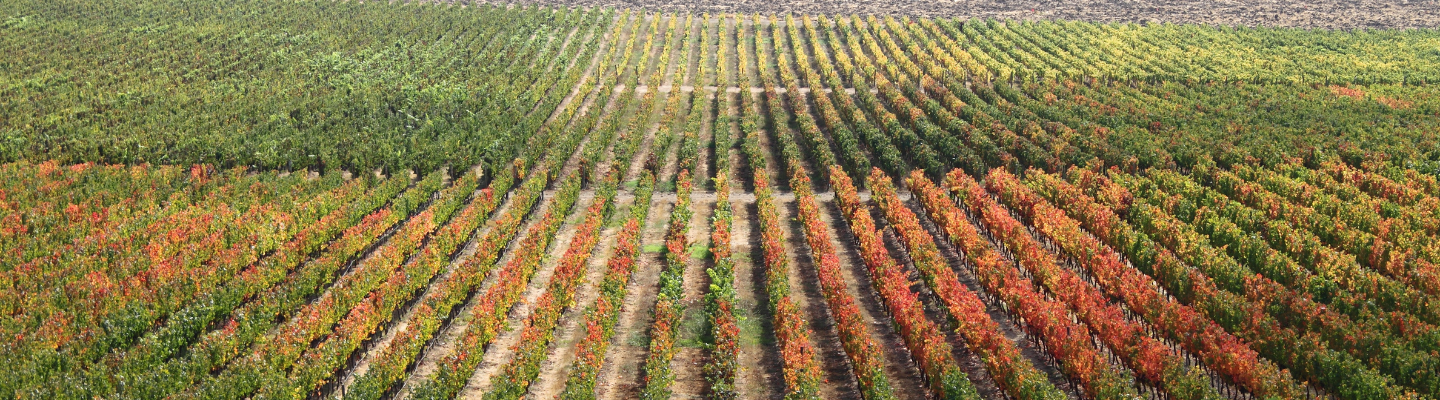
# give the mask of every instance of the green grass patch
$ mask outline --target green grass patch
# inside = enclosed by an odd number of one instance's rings
[[[710,248],[708,243],[698,243],[692,244],[689,248],[689,252],[691,257],[697,259],[701,259],[708,258],[711,254]]]
[[[638,347],[648,347],[649,343],[649,336],[645,333],[649,331],[647,327],[646,329],[636,330],[626,337],[626,343],[631,346]]]
[[[774,339],[773,334],[767,332],[768,330],[762,318],[752,318],[749,307],[738,307],[735,310],[735,314],[740,331],[739,340],[742,345],[770,345],[774,343]],[[742,301],[737,301],[737,306],[743,303]]]
[[[677,345],[681,347],[704,348],[707,344],[705,342],[709,333],[710,325],[707,316],[705,315],[703,307],[687,307],[686,311],[680,323]]]

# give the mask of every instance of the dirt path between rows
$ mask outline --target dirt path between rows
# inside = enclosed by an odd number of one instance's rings
[[[950,320],[949,315],[944,306],[925,282],[921,273],[915,265],[897,232],[890,225],[877,205],[872,208],[874,218],[883,235],[883,241],[899,267],[904,268],[912,284],[911,288],[918,296],[927,316],[945,335],[957,363],[983,398],[1004,398],[1004,394],[990,376],[983,363],[975,353],[969,349],[964,338]]]
[[[634,206],[635,197],[630,193],[618,194],[615,199],[615,209],[601,234],[602,241],[590,258],[585,277],[577,289],[576,301],[561,318],[559,326],[548,354],[540,367],[540,372],[528,395],[530,398],[543,399],[555,398],[564,389],[569,370],[574,360],[574,347],[583,337],[584,331],[581,325],[585,317],[584,312],[599,296],[599,285],[605,278],[608,262],[613,253],[616,236],[622,227],[618,218],[628,215],[629,208]],[[605,156],[597,170],[603,171],[621,160],[614,160],[614,142],[606,150]],[[630,95],[622,91],[613,91],[616,97]]]
[[[638,396],[639,386],[639,371],[647,352],[647,331],[653,318],[653,309],[658,288],[659,275],[665,261],[660,252],[663,247],[665,231],[670,219],[669,214],[672,207],[660,199],[652,199],[650,214],[642,231],[640,245],[643,251],[639,256],[639,263],[630,280],[615,329],[616,334],[606,355],[605,363],[597,378],[596,395],[598,399],[632,399]]]
[[[418,385],[433,375],[441,358],[452,353],[456,344],[472,319],[471,311],[476,304],[476,294],[486,292],[495,282],[495,278],[499,274],[491,274],[470,297],[462,304],[457,313],[458,317],[450,318],[429,343],[411,368],[411,374],[401,383],[395,398],[403,399]],[[502,268],[513,256],[517,245],[523,241],[523,236],[539,219],[540,211],[548,209],[557,191],[552,189],[544,192],[534,208],[521,226],[517,228],[517,234],[506,246],[500,257],[495,261],[496,268]],[[586,138],[576,150],[570,154],[558,176],[578,170],[579,159],[585,144],[592,138]],[[578,92],[582,80],[560,104],[548,119],[547,124],[556,119]],[[583,194],[575,207],[583,214],[583,207],[593,195]],[[586,72],[587,79],[593,75],[600,51],[597,52]],[[615,97],[611,96],[602,112],[613,112]],[[578,111],[566,125],[568,129],[583,115]],[[592,103],[581,107],[587,113]],[[592,102],[595,97],[589,97],[587,103]],[[557,235],[558,242],[561,235]]]
[[[356,378],[365,374],[376,357],[380,356],[379,351],[389,345],[393,340],[396,333],[405,329],[411,321],[418,302],[413,301],[404,308],[399,317],[381,332],[380,336],[371,338],[354,354],[360,358],[349,368],[336,375],[338,384],[333,390],[343,393],[347,392],[355,382]],[[513,202],[507,199],[489,215],[485,222],[472,232],[464,245],[441,273],[432,279],[431,285],[427,285],[415,299],[423,299],[431,293],[433,283],[443,281],[460,265],[473,256],[478,250],[477,241],[489,232],[492,221],[508,212],[514,207]]]
[[[872,340],[884,349],[885,368],[891,387],[897,389],[894,394],[901,400],[923,400],[929,398],[925,390],[903,390],[907,388],[924,388],[925,383],[903,340],[893,326],[881,300],[875,291],[861,257],[857,252],[856,240],[842,216],[837,204],[832,201],[823,201],[821,218],[830,230],[830,236],[840,261],[846,285],[869,324]]]
[[[338,388],[342,393],[350,388],[356,378],[368,371],[370,364],[389,343],[393,341],[394,335],[406,328],[413,317],[417,302],[412,301],[388,327],[365,344],[357,354],[358,358],[353,367],[338,375],[340,384]],[[414,299],[422,299],[429,295],[433,288],[433,283],[443,281],[454,272],[454,269],[475,254],[477,241],[489,231],[490,221],[508,211],[511,203],[507,197],[503,207],[498,207],[482,225],[470,236],[462,250],[441,273],[434,278]],[[579,95],[585,79],[589,79],[606,47],[611,40],[608,32],[603,34],[601,47],[597,50],[585,72],[586,77],[573,88],[547,120],[547,124],[554,121],[569,102]],[[572,120],[567,123],[567,128],[571,126],[581,117],[588,113],[599,96],[609,94],[601,92],[598,88],[588,93],[584,93],[583,103]],[[611,100],[599,111],[607,114]],[[569,38],[574,37],[573,30],[561,50],[570,45]],[[497,194],[503,197],[509,193]],[[607,100],[614,96],[606,96]]]
[[[987,311],[991,319],[998,323],[1002,334],[1017,345],[1023,355],[1037,368],[1046,374],[1050,381],[1072,398],[1079,398],[1078,394],[1071,389],[1058,365],[1051,359],[1027,340],[1024,333],[994,301],[987,301]],[[979,294],[982,300],[988,298],[983,294],[987,293],[972,271],[973,267],[969,266],[967,258],[952,244],[941,230],[924,214],[924,210],[912,200],[906,203],[919,217],[921,224],[933,237],[941,253],[958,276],[961,283],[972,292]]]
[[[564,388],[568,371],[574,359],[575,344],[583,337],[583,328],[584,310],[599,297],[599,285],[604,279],[607,263],[614,251],[614,244],[621,227],[611,226],[601,230],[601,240],[588,262],[585,278],[577,290],[576,301],[563,316],[547,356],[540,366],[540,373],[530,388],[529,397],[540,399],[554,399]],[[617,211],[622,210],[617,203]]]
[[[559,260],[567,250],[576,232],[575,227],[585,219],[585,209],[593,200],[593,195],[581,197],[558,230],[537,270],[533,274],[523,295],[523,299],[510,310],[504,331],[488,346],[478,367],[458,396],[462,398],[479,398],[490,388],[491,378],[500,372],[501,368],[511,360],[514,348],[520,339],[524,322],[534,310],[536,301],[549,290],[549,284]]]
[[[577,289],[576,301],[562,317],[558,330],[555,334],[552,346],[540,367],[540,373],[530,389],[530,397],[540,399],[548,399],[556,397],[564,388],[568,372],[574,359],[576,343],[583,338],[584,332],[583,321],[585,317],[584,312],[599,296],[599,284],[604,281],[608,263],[613,254],[617,236],[622,227],[612,223],[608,223],[600,233],[601,239],[588,262],[585,278]],[[611,217],[627,215],[629,207],[633,206],[633,195],[622,198],[617,195],[614,201],[614,211]]]
[[[587,190],[582,193],[571,214],[563,224],[553,240],[550,252],[532,277],[520,303],[513,308],[507,321],[507,330],[499,335],[487,348],[483,361],[460,394],[461,398],[478,397],[489,387],[490,379],[511,357],[512,348],[519,339],[523,322],[532,311],[533,303],[548,290],[549,281],[560,258],[568,248],[569,242],[575,233],[573,227],[583,219],[584,210],[593,199],[593,191]],[[566,176],[579,168],[579,157],[585,146],[591,138],[587,138],[582,145],[567,161],[558,176]],[[605,108],[606,113],[624,111],[616,109],[619,96],[624,95],[611,92]],[[587,70],[587,80],[595,75],[594,68],[602,52],[597,51],[596,56]],[[538,219],[534,213],[527,221],[523,229],[528,230]],[[614,144],[607,143],[605,152],[609,153]],[[458,334],[452,338],[446,343],[451,343],[458,338]],[[506,261],[513,255],[512,251],[507,253]],[[554,194],[547,191],[547,200]],[[564,110],[563,104],[556,109]],[[482,288],[481,293],[489,288]]]
[[[706,395],[708,385],[703,374],[703,366],[710,360],[701,339],[708,333],[708,324],[704,310],[705,298],[710,282],[706,269],[713,266],[713,261],[707,256],[710,245],[711,221],[716,205],[713,199],[709,201],[695,201],[692,196],[692,208],[693,213],[687,233],[691,256],[683,275],[684,310],[677,335],[677,352],[670,366],[675,376],[672,399],[699,399]]]
[[[781,372],[783,365],[774,331],[773,313],[769,308],[769,296],[765,286],[766,276],[758,215],[758,203],[751,201],[734,205],[736,216],[733,231],[737,301],[736,311],[740,316],[740,352],[736,383],[737,390],[742,398],[773,399],[782,397],[785,393],[784,376]],[[768,166],[765,171],[773,189],[779,190],[777,162],[773,148],[768,145],[769,131],[762,130],[757,133],[763,158]],[[763,98],[757,98],[752,105],[758,108],[763,106]],[[756,171],[751,168],[750,173],[752,185]]]
[[[658,288],[659,273],[664,266],[663,248],[665,232],[670,220],[670,210],[673,206],[673,194],[667,197],[658,187],[661,176],[657,176],[657,191],[652,199],[651,208],[640,238],[641,252],[636,270],[632,274],[615,328],[616,334],[607,352],[604,364],[596,379],[596,398],[633,398],[638,395],[640,370],[648,351],[648,330],[653,320],[653,310]],[[628,164],[627,180],[637,178],[651,156],[660,122],[665,120],[663,105],[667,99],[655,98],[655,109],[638,111],[643,113],[645,136],[636,155]],[[653,51],[658,64],[658,54],[664,43],[655,43]],[[667,153],[655,157],[660,162],[668,161],[668,149],[663,149]],[[668,72],[675,61],[672,53],[671,63],[664,66]],[[673,166],[661,165],[662,169],[674,170]]]
[[[861,392],[848,357],[845,352],[820,284],[815,261],[806,241],[803,224],[798,220],[799,212],[797,201],[778,203],[781,220],[790,222],[784,225],[786,253],[794,265],[787,271],[791,289],[791,295],[799,308],[807,317],[808,325],[812,332],[811,343],[818,356],[825,381],[821,387],[821,398],[837,400],[861,400]]]
[[[783,395],[784,384],[779,350],[774,334],[773,317],[768,306],[768,295],[764,288],[765,273],[758,221],[758,209],[756,203],[733,203],[735,215],[732,231],[732,243],[735,275],[736,305],[735,310],[740,327],[738,367],[735,386],[742,399],[776,399]]]
[[[705,193],[713,185],[711,165],[708,161],[712,152],[708,144],[712,140],[715,120],[716,97],[711,92],[692,94],[706,96],[706,104],[699,111],[703,113],[700,128],[696,138],[699,142],[696,154],[695,170],[690,173],[696,183],[691,201],[693,213],[687,235],[691,248],[691,257],[683,275],[684,311],[682,315],[677,340],[677,351],[671,365],[674,372],[673,397],[681,399],[701,398],[709,387],[703,374],[703,366],[711,360],[704,346],[704,337],[708,332],[708,323],[705,312],[705,296],[709,291],[710,279],[706,271],[715,264],[709,253],[711,227],[716,205],[716,198],[712,193],[708,200],[696,195]],[[712,47],[698,48],[693,61],[696,66],[704,65],[704,56]],[[702,83],[705,77],[694,77],[696,69],[684,77],[686,82],[693,82],[698,78]],[[709,25],[707,20],[698,24],[700,30],[708,32]],[[705,66],[706,72],[715,67],[711,64]]]
[[[425,381],[436,372],[437,364],[443,357],[453,353],[455,346],[473,318],[472,311],[479,297],[473,295],[463,304],[456,317],[451,319],[435,336],[419,358],[411,373],[403,383],[395,399],[405,399],[414,388]],[[530,230],[539,220],[538,216],[553,203],[554,191],[546,191],[530,215],[516,230],[520,233],[508,243],[495,263],[497,270],[514,258],[518,245],[524,241],[524,233]],[[494,286],[498,274],[492,273],[481,285],[474,294],[484,293]],[[486,351],[492,351],[497,348],[492,344]],[[582,203],[577,201],[577,208]],[[541,274],[537,271],[536,278]],[[561,237],[557,234],[557,241]]]

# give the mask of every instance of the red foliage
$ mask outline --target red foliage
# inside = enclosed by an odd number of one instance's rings
[[[953,242],[963,249],[976,267],[982,282],[1021,315],[1030,326],[1030,331],[1044,339],[1051,354],[1060,360],[1065,372],[1080,381],[1089,395],[1127,390],[1132,391],[1123,372],[1109,369],[1108,363],[1090,341],[1090,328],[1120,354],[1148,355],[1163,354],[1167,352],[1149,348],[1159,345],[1146,337],[1101,295],[1073,273],[1058,266],[1054,257],[1035,242],[1023,224],[1015,220],[972,179],[962,171],[956,169],[948,175],[946,183],[970,209],[977,212],[991,233],[1002,239],[1022,267],[1031,273],[1064,303],[1045,299],[1029,280],[1023,278],[989,247],[976,228],[955,211],[944,222]],[[1129,357],[1127,363],[1149,381],[1155,379],[1162,370],[1144,369],[1155,366],[1174,366],[1174,354],[1158,360]],[[1074,322],[1067,317],[1073,310],[1089,327]]]
[[[933,391],[940,397],[944,396],[944,381],[948,375],[962,374],[956,361],[951,355],[951,348],[942,331],[927,318],[916,293],[910,289],[910,282],[905,270],[891,257],[873,220],[868,206],[861,202],[855,187],[850,179],[839,166],[832,166],[831,179],[837,200],[859,243],[859,248],[873,283],[898,328],[907,347],[926,375]],[[871,177],[885,176],[878,168],[873,170]]]
[[[766,288],[773,313],[775,332],[782,356],[782,371],[786,385],[786,393],[803,398],[818,397],[819,384],[823,380],[815,349],[811,346],[810,332],[803,315],[789,295],[790,290],[788,278],[789,261],[785,251],[784,238],[777,206],[765,175],[757,173],[754,177],[762,240],[763,260],[766,277]],[[806,177],[805,170],[797,164],[792,171],[798,176]]]
[[[796,173],[790,182],[797,195],[798,218],[804,226],[806,239],[812,254],[812,259],[818,260],[816,267],[824,296],[831,314],[836,321],[836,328],[844,349],[851,362],[853,371],[864,392],[869,393],[876,390],[890,390],[884,371],[883,353],[872,340],[865,320],[853,297],[849,293],[840,268],[840,261],[832,244],[830,234],[821,218],[821,212],[815,199],[808,177],[802,173]]]

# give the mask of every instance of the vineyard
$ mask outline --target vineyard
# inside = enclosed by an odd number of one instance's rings
[[[266,0],[17,0],[0,6],[0,286],[0,399],[904,399],[1438,399],[1440,388],[1440,30],[1331,30],[821,14],[680,13],[601,8]]]

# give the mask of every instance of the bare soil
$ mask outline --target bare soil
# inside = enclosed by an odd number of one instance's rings
[[[486,349],[482,361],[459,396],[466,398],[477,398],[490,387],[491,378],[500,372],[501,368],[513,358],[513,350],[520,338],[524,322],[534,310],[535,302],[548,291],[550,281],[559,260],[567,250],[575,233],[575,228],[584,218],[586,208],[593,199],[593,196],[581,196],[551,242],[547,255],[531,278],[523,297],[523,301],[513,306],[508,317],[506,328]]]
[[[804,226],[798,220],[798,204],[792,200],[779,205],[782,221],[789,221],[785,228],[787,254],[794,266],[787,271],[792,295],[798,306],[807,317],[812,335],[810,339],[819,359],[825,381],[821,388],[822,398],[837,400],[861,400],[861,393],[851,365],[844,349],[820,286],[816,265],[805,239]]]
[[[648,220],[642,231],[640,243],[642,249],[639,264],[633,273],[628,286],[628,294],[622,304],[621,313],[615,328],[616,334],[607,353],[604,366],[597,379],[597,399],[629,399],[638,397],[639,385],[639,371],[647,352],[647,330],[653,320],[653,309],[658,288],[659,273],[664,264],[660,252],[650,250],[663,245],[665,230],[669,222],[670,206],[656,198],[652,203]]]
[[[613,253],[616,236],[622,226],[609,222],[601,233],[602,241],[596,249],[601,252],[590,258],[585,281],[580,287],[576,297],[577,301],[563,318],[559,330],[555,336],[556,340],[549,355],[541,365],[541,372],[531,390],[530,397],[540,399],[554,398],[563,390],[568,371],[573,361],[575,344],[583,338],[584,331],[580,325],[583,321],[583,310],[599,297],[599,284],[603,281],[609,259]],[[617,193],[614,201],[616,205],[612,217],[627,215],[629,207],[633,207],[636,199],[629,193]],[[613,151],[614,140],[606,148],[606,156],[597,170],[603,170],[615,163]],[[634,96],[628,92],[613,92],[612,103],[622,96]]]
[[[562,317],[550,349],[540,366],[540,373],[530,389],[530,398],[547,399],[555,398],[564,388],[568,371],[574,359],[575,344],[582,339],[585,332],[582,325],[585,317],[584,310],[597,300],[599,293],[599,284],[604,281],[608,262],[614,251],[614,244],[621,227],[609,226],[600,231],[601,239],[588,262],[587,269],[582,282],[577,289],[576,301]],[[614,207],[617,211],[624,210],[617,202]]]
[[[898,234],[883,217],[878,207],[873,207],[875,219],[882,229],[884,242],[890,253],[906,271],[912,284],[911,290],[917,293],[931,322],[937,325],[944,332],[958,363],[983,398],[1003,398],[1004,394],[985,369],[983,363],[974,352],[970,350],[964,338],[958,332],[939,300],[926,284],[920,272],[911,259]]]
[[[710,245],[710,220],[713,215],[716,204],[713,197],[708,201],[698,200],[692,195],[692,216],[687,234],[691,257],[683,275],[684,310],[677,337],[677,351],[671,365],[675,380],[672,386],[673,397],[681,399],[702,398],[706,393],[707,384],[703,374],[703,366],[710,359],[702,344],[702,336],[708,333],[704,311],[704,297],[708,290],[710,282],[705,270],[714,264],[708,256],[708,250],[698,251],[694,249],[708,249]]]
[[[1060,388],[1073,398],[1079,398],[1078,394],[1071,390],[1058,365],[1025,339],[1025,334],[999,306],[997,302],[991,301],[982,295],[981,299],[986,300],[988,313],[991,319],[997,322],[1003,335],[1008,339],[1016,343],[1022,354],[1034,365],[1045,374],[1056,387]],[[924,210],[912,199],[908,202],[912,210],[917,213],[922,226],[931,234],[941,252],[966,288],[977,294],[984,294],[985,290],[972,272],[973,268],[959,249],[955,248],[936,225],[923,214]]]
[[[433,374],[437,364],[441,358],[453,352],[456,343],[470,322],[470,311],[474,306],[476,294],[486,292],[495,282],[495,274],[484,280],[481,285],[460,308],[457,313],[458,317],[450,319],[436,334],[418,357],[410,375],[401,383],[395,398],[403,398],[416,385]],[[508,243],[495,265],[502,266],[512,258],[516,250],[515,246],[522,242],[524,234],[539,220],[537,211],[547,209],[555,194],[555,188],[544,192],[541,199],[525,222],[518,229],[518,234]],[[596,92],[596,96],[585,97],[581,110],[566,124],[567,128],[576,123],[580,117],[592,107],[599,95],[605,95],[609,99],[600,111],[605,113],[618,111],[613,109],[616,96],[612,94]],[[588,142],[592,138],[585,138],[580,147],[568,157],[562,169],[562,175],[577,170],[584,142]],[[547,124],[554,120],[570,101],[578,95],[578,84],[547,119]],[[574,209],[582,212],[571,214],[583,214],[583,203],[588,203],[593,197],[593,193],[583,193]],[[587,67],[585,74],[593,79],[594,69],[602,52],[598,51]],[[474,254],[473,243],[467,243],[465,252],[460,259],[468,258]],[[499,215],[511,206],[508,197],[503,209],[497,209],[493,215]],[[557,243],[563,235],[568,245],[568,238],[562,230],[555,240]],[[368,366],[362,365],[358,368],[363,368]]]
[[[732,231],[732,244],[735,276],[736,312],[740,327],[740,344],[735,386],[742,399],[777,399],[783,396],[784,385],[781,360],[774,332],[773,317],[768,306],[768,297],[764,287],[765,275],[758,223],[758,210],[754,202],[747,203],[732,201],[735,216]]]
[[[991,0],[816,2],[778,1],[703,5],[685,1],[523,0],[527,4],[635,7],[662,11],[771,13],[882,14],[1034,20],[1059,19],[1110,22],[1180,22],[1225,25],[1253,25],[1331,28],[1440,26],[1440,4],[1437,0],[1384,2],[1378,0],[1286,2],[1264,0],[1159,2],[1155,0],[1116,2],[1005,1]],[[634,58],[648,52],[647,64],[624,74],[616,88],[596,88],[593,96],[573,88],[550,118],[554,119],[571,101],[585,101],[575,119],[597,106],[602,113],[630,111],[616,106],[618,98],[656,90],[655,108],[635,110],[642,139],[633,159],[603,161],[601,166],[618,165],[626,174],[624,181],[636,179],[651,157],[659,161],[657,182],[666,182],[676,176],[688,101],[683,101],[677,115],[663,115],[668,96],[713,96],[732,93],[751,96],[754,111],[768,118],[762,87],[718,87],[706,76],[696,75],[706,53],[724,44],[733,58],[736,42],[712,37],[710,48],[691,49],[687,64],[681,64],[681,45],[716,22],[723,37],[727,26],[745,30],[749,21],[698,21],[678,33],[665,30],[669,17],[682,26],[685,16],[636,15],[638,33],[624,28],[622,36],[645,35],[653,18],[661,18],[659,37],[651,47],[634,49]],[[740,363],[736,384],[742,399],[775,399],[784,396],[783,374],[768,299],[751,170],[741,150],[717,149],[717,156],[730,159],[734,218],[732,234],[741,334]],[[826,380],[820,394],[827,399],[860,399],[860,391],[822,293],[791,193],[789,187],[780,146],[769,130],[785,128],[766,125],[758,136],[784,226],[792,298],[805,314]],[[614,339],[597,382],[597,398],[628,399],[638,395],[660,272],[664,265],[662,245],[675,195],[662,185],[641,235],[642,254],[621,309]],[[856,299],[874,340],[883,350],[887,376],[899,399],[926,400],[925,380],[893,325],[857,252],[854,238],[829,193],[818,193],[823,217],[838,253],[847,288]],[[688,228],[692,259],[684,271],[685,310],[678,335],[672,390],[676,399],[705,398],[709,387],[701,371],[709,356],[702,343],[706,330],[703,306],[709,280],[704,270],[712,264],[705,253],[716,197],[707,180],[691,196],[694,215]],[[592,188],[583,192],[518,303],[508,314],[509,327],[491,344],[461,397],[479,397],[511,356],[534,302],[547,290],[550,277],[594,194]],[[551,348],[528,398],[553,398],[563,387],[574,356],[574,345],[584,333],[581,311],[594,300],[619,227],[609,222],[590,262],[575,304],[562,317]],[[1021,352],[1072,398],[1079,397],[1055,363],[981,287],[962,253],[952,246],[906,192],[900,196],[915,211],[964,285],[987,302],[989,314]],[[905,265],[932,321],[944,329],[958,361],[985,398],[1005,398],[978,357],[967,346],[938,299],[923,282],[900,241],[877,210],[875,215],[892,255]],[[461,329],[468,324],[470,299],[429,345],[408,380],[417,381],[432,374],[436,360],[450,353]],[[355,365],[339,374],[341,390],[366,369],[374,355],[412,316],[408,306],[356,356]],[[727,129],[737,148],[745,139],[736,125],[715,127],[719,101],[704,107],[699,139],[707,143],[716,129]],[[737,46],[748,54],[746,68],[754,84],[762,83],[752,40],[743,39]],[[854,88],[800,87],[798,92],[837,97],[854,94]],[[695,177],[713,176],[710,147],[701,146]],[[661,122],[676,123],[673,140],[661,149],[656,137]],[[632,75],[646,77],[658,69],[663,79],[644,85],[625,87]],[[608,71],[593,71],[605,48],[591,59],[585,74],[592,79]],[[562,175],[578,168],[578,151],[567,160]],[[503,251],[500,265],[512,258],[519,237]],[[672,55],[668,66],[658,62],[668,40]],[[624,189],[615,200],[627,205],[635,199]],[[468,258],[476,251],[470,242],[456,260]],[[831,54],[815,54],[808,45],[801,47],[814,61]],[[755,32],[762,45],[771,34],[762,27]],[[540,218],[532,214],[520,229],[524,232]],[[541,204],[548,204],[556,193],[547,190]],[[771,46],[759,48],[773,62]],[[564,40],[581,39],[575,30]],[[566,64],[579,69],[582,59]],[[494,284],[488,278],[480,292]]]
[[[696,162],[696,171],[691,171],[692,177],[702,178],[691,197],[693,214],[687,237],[692,249],[705,249],[691,252],[691,258],[684,275],[683,287],[685,311],[682,317],[677,344],[679,348],[671,365],[675,375],[675,381],[672,388],[676,398],[698,398],[704,395],[707,384],[703,375],[703,367],[710,359],[702,343],[708,328],[704,311],[704,298],[710,283],[706,270],[714,265],[709,253],[711,221],[717,202],[713,192],[703,192],[708,187],[710,166],[708,162]],[[708,142],[714,120],[710,112],[714,107],[708,106],[703,109],[702,126],[698,139],[703,143]],[[701,161],[709,158],[709,146],[700,146],[697,156]],[[703,96],[710,93],[698,93]]]
[[[400,315],[377,337],[372,338],[362,350],[357,353],[358,359],[353,366],[340,374],[338,390],[347,390],[356,377],[364,374],[375,357],[379,356],[378,352],[389,344],[397,333],[407,327],[415,313],[414,300],[409,304]],[[477,240],[487,232],[491,221],[507,212],[513,204],[507,196],[501,206],[492,212],[487,221],[474,231],[462,249],[451,262],[432,282],[440,282],[453,273],[454,269],[477,252]],[[615,96],[601,92],[598,87],[590,93],[578,93],[579,85],[562,100],[562,104],[568,103],[578,96],[583,95],[583,103],[573,119],[566,124],[571,127],[581,116],[587,115],[602,95],[609,100],[597,112],[608,113]],[[601,51],[596,52],[585,72],[587,76],[592,74],[605,47],[601,47]],[[427,285],[415,299],[422,299],[429,295],[434,286]],[[557,106],[557,111],[550,116],[551,121],[558,116],[558,111],[564,109]],[[610,43],[608,32],[603,34],[605,39],[602,43]],[[568,40],[561,48],[570,44]],[[572,31],[571,38],[576,33]]]
[[[897,389],[894,395],[903,400],[922,400],[928,397],[924,390],[902,390],[906,388],[924,388],[925,384],[915,363],[898,332],[893,326],[883,304],[874,289],[862,260],[856,250],[857,242],[843,218],[838,206],[832,201],[822,201],[822,217],[831,231],[832,243],[837,250],[846,284],[869,325],[873,340],[884,349],[885,368],[891,387]]]

